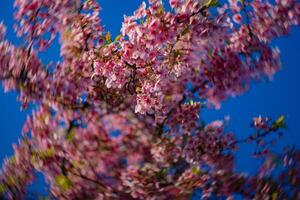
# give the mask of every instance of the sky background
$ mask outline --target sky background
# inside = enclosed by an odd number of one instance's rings
[[[278,46],[281,52],[282,68],[274,77],[273,81],[266,81],[252,84],[250,91],[240,97],[231,98],[223,103],[221,110],[204,110],[201,115],[206,122],[216,119],[222,119],[228,114],[231,119],[228,129],[233,131],[238,138],[244,138],[253,131],[250,127],[250,123],[253,117],[258,115],[276,117],[283,113],[287,118],[288,130],[285,131],[285,135],[276,148],[278,152],[285,145],[295,146],[300,148],[300,93],[300,70],[299,66],[300,52],[300,27],[293,28],[290,35],[276,40],[273,46]],[[0,164],[5,157],[12,155],[12,144],[17,142],[27,115],[32,111],[20,111],[20,105],[16,100],[17,94],[12,92],[8,93],[4,93],[2,88],[0,95]],[[131,15],[133,12],[142,2],[141,0],[99,0],[102,10],[101,12],[102,22],[105,26],[106,30],[110,30],[113,36],[118,36],[124,14]],[[13,0],[7,0],[0,3],[0,21],[4,21],[7,27],[7,38],[15,44],[21,44],[21,40],[16,38],[13,28]],[[237,156],[237,171],[245,171],[249,173],[254,173],[258,165],[259,161],[250,159],[250,155],[254,150],[253,146],[248,146],[242,145],[240,151]],[[48,62],[59,58],[58,43],[56,39],[56,44],[52,45],[48,52],[41,55],[44,62]]]

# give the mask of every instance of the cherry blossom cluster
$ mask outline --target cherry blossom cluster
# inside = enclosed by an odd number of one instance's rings
[[[23,46],[18,47],[5,39],[5,26],[0,22],[0,78],[6,91],[17,91],[23,108],[33,105],[32,114],[27,118],[19,144],[14,146],[14,156],[5,160],[0,176],[0,198],[19,199],[29,197],[27,186],[34,182],[36,172],[42,173],[49,186],[49,199],[158,199],[188,199],[198,192],[202,199],[222,198],[233,199],[237,194],[246,199],[300,199],[300,161],[299,150],[289,148],[279,155],[272,152],[274,135],[281,135],[286,125],[284,115],[275,119],[260,117],[253,118],[254,133],[241,140],[227,129],[228,120],[217,120],[206,123],[201,114],[203,109],[220,108],[223,101],[230,97],[240,95],[249,90],[251,80],[271,79],[280,68],[279,50],[271,45],[273,39],[288,34],[292,26],[300,24],[300,3],[295,0],[276,1],[256,0],[231,0],[224,2],[216,0],[169,0],[169,8],[162,0],[150,0],[142,3],[132,16],[125,16],[119,35],[114,37],[104,27],[99,16],[101,8],[96,0],[15,0],[15,30],[24,40]],[[249,175],[235,170],[236,151],[241,143],[255,143],[257,147],[253,154],[264,162],[255,174]],[[60,60],[44,64],[39,58],[41,52],[46,51],[56,37],[60,39]]]

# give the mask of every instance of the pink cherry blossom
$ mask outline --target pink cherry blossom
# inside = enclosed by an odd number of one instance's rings
[[[231,97],[241,95],[250,89],[252,80],[269,79],[281,68],[279,49],[271,46],[272,40],[289,33],[292,26],[300,24],[300,3],[294,0],[277,1],[247,0],[242,1],[230,0],[225,2],[188,0],[169,0],[171,11],[159,0],[149,0],[148,4],[143,2],[131,16],[125,16],[118,36],[113,38],[101,23],[99,15],[101,9],[96,0],[15,0],[16,33],[24,38],[23,46],[16,46],[5,39],[5,26],[0,22],[0,77],[5,91],[17,91],[23,109],[34,104],[32,113],[27,117],[18,146],[14,145],[14,156],[5,160],[0,176],[0,198],[23,199],[28,197],[27,186],[33,182],[37,171],[42,173],[49,186],[50,196],[56,199],[189,199],[194,192],[201,191],[201,198],[212,198],[233,199],[236,194],[246,199],[299,199],[299,173],[300,161],[299,150],[288,149],[280,154],[273,153],[271,147],[275,142],[271,136],[282,135],[282,129],[286,127],[284,115],[274,119],[266,117],[253,118],[254,133],[243,139],[228,130],[229,119],[206,122],[201,113],[206,109],[221,108],[222,102]],[[253,155],[264,162],[255,174],[249,175],[236,171],[236,152],[241,143],[252,143],[256,145]],[[44,63],[39,59],[40,51],[45,51],[56,37],[60,39],[60,60],[55,63]]]

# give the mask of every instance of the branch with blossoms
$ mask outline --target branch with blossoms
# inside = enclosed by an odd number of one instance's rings
[[[289,149],[279,155],[272,153],[266,140],[285,126],[285,117],[281,116],[275,120],[259,117],[254,119],[255,134],[239,141],[233,133],[227,131],[226,122],[218,120],[205,124],[201,116],[202,109],[220,108],[223,101],[230,97],[240,95],[249,90],[251,80],[270,79],[280,69],[279,50],[270,46],[273,39],[288,34],[291,27],[300,24],[300,4],[294,0],[270,2],[264,1],[231,0],[223,3],[213,0],[202,1],[192,0],[169,0],[171,10],[166,9],[161,0],[151,0],[143,4],[130,16],[125,16],[119,35],[113,39],[109,31],[104,29],[99,18],[100,7],[96,0],[47,1],[33,0],[16,0],[15,20],[17,34],[23,37],[26,48],[15,46],[5,39],[5,26],[0,24],[0,78],[6,91],[17,90],[24,109],[31,104],[36,105],[32,114],[27,118],[19,144],[14,146],[15,156],[5,161],[0,177],[0,198],[19,199],[28,197],[27,186],[34,181],[35,172],[41,172],[49,185],[51,197],[58,199],[188,199],[198,191],[203,199],[224,198],[233,199],[235,194],[251,199],[299,199],[299,150]],[[255,175],[246,175],[235,171],[235,155],[238,145],[254,141],[257,145],[256,151],[264,163]],[[60,61],[53,65],[44,64],[39,59],[40,52],[47,51],[55,37],[60,37]]]

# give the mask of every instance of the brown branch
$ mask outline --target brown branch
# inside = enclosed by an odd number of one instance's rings
[[[257,133],[253,135],[248,136],[248,138],[237,140],[233,142],[230,144],[228,145],[231,147],[237,144],[249,142],[247,141],[257,141],[262,138],[263,138],[272,133],[278,130],[278,128],[276,127],[273,128],[269,128],[271,129],[265,131],[261,133]]]
[[[170,109],[163,121],[162,123],[158,124],[157,128],[156,128],[158,136],[161,136],[163,133],[163,128],[165,124],[168,119],[177,108],[187,100],[188,97],[185,93],[180,101],[178,101],[178,102],[174,107]],[[201,88],[200,84],[199,86],[194,87],[190,92],[193,94],[194,93]]]

